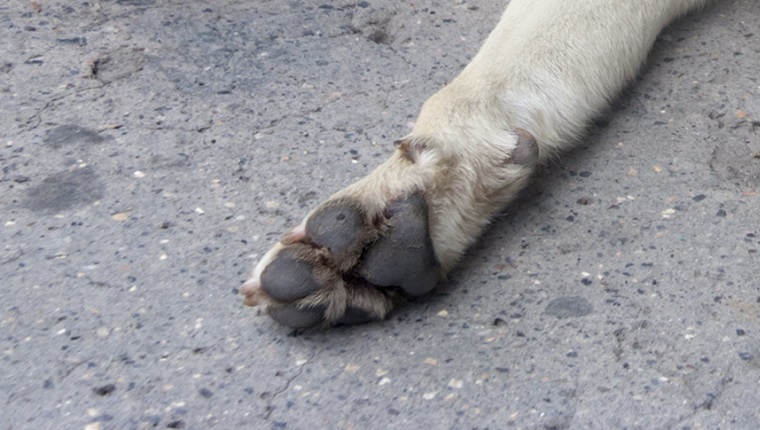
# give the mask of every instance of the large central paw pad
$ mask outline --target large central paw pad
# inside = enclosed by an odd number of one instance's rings
[[[303,228],[290,233],[268,253],[256,269],[253,277],[241,289],[249,305],[266,303],[269,315],[278,322],[294,328],[306,328],[321,324],[350,324],[382,319],[404,297],[424,294],[434,288],[441,276],[441,270],[435,255],[429,232],[428,206],[422,193],[415,193],[390,203],[382,214],[368,214],[354,200],[342,199],[327,202],[308,217]]]
[[[388,209],[391,228],[365,251],[359,264],[355,269],[357,274],[372,284],[385,287],[397,286],[410,295],[421,295],[431,290],[439,280],[440,274],[439,266],[435,256],[428,229],[428,207],[423,197],[417,193],[404,200],[394,202]]]

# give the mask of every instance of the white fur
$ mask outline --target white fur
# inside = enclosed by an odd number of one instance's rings
[[[430,232],[436,256],[444,273],[451,269],[497,213],[523,189],[538,164],[573,144],[580,136],[591,119],[600,114],[637,73],[660,31],[675,18],[694,8],[705,4],[708,0],[512,0],[497,25],[471,63],[451,83],[427,100],[411,133],[402,139],[397,152],[365,178],[335,194],[331,199],[349,199],[357,203],[370,218],[382,214],[389,202],[414,192],[423,192],[429,205]],[[252,297],[260,285],[259,276],[284,245],[280,242],[269,252],[256,267],[244,293]],[[520,136],[533,136],[538,147],[538,157],[518,159]],[[388,308],[381,308],[372,315],[384,315]],[[297,231],[303,234],[303,222]]]
[[[527,130],[538,142],[540,160],[544,161],[575,143],[591,119],[600,114],[614,97],[634,78],[663,27],[692,8],[705,4],[708,0],[512,0],[498,24],[475,57],[459,76],[425,103],[410,138],[436,142],[435,150],[458,157],[471,166],[481,166],[497,151],[508,151],[514,147],[514,139],[507,131],[518,127]],[[492,216],[500,211],[524,185],[530,172],[516,171],[486,188],[503,187],[491,206],[472,203],[482,199],[480,185],[496,180],[493,170],[470,171],[469,178],[449,178],[441,171],[438,182],[449,180],[456,184],[454,193],[434,195],[432,203],[436,208],[431,229],[437,254],[445,268],[449,269],[480,233]]]

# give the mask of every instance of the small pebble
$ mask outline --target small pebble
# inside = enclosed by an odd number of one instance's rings
[[[454,388],[457,389],[462,388],[463,384],[463,381],[459,379],[452,378],[449,382],[448,385],[450,388]]]
[[[108,395],[112,393],[116,390],[116,386],[113,384],[107,384],[102,386],[93,388],[94,393],[100,396],[104,396]]]

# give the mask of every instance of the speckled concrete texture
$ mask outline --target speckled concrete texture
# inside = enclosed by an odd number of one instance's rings
[[[296,334],[243,304],[237,290],[257,258],[321,199],[363,175],[393,151],[393,141],[406,133],[422,102],[466,65],[499,16],[504,2],[364,0],[360,1],[9,0],[0,5],[0,372],[0,429],[257,429],[752,428],[760,427],[760,56],[760,3],[754,0],[723,0],[669,27],[659,39],[648,65],[575,150],[545,168],[521,199],[493,226],[444,285],[395,312],[387,322]]]

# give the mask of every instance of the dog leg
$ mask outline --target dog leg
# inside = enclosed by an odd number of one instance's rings
[[[706,0],[512,0],[500,21],[474,59],[457,78],[425,102],[413,131],[398,142],[395,154],[365,178],[333,195],[313,211],[265,255],[241,290],[247,305],[266,305],[270,317],[293,328],[382,320],[403,297],[426,294],[451,269],[492,219],[519,193],[539,164],[577,140],[588,122],[600,113],[638,71],[659,32],[670,21]]]

